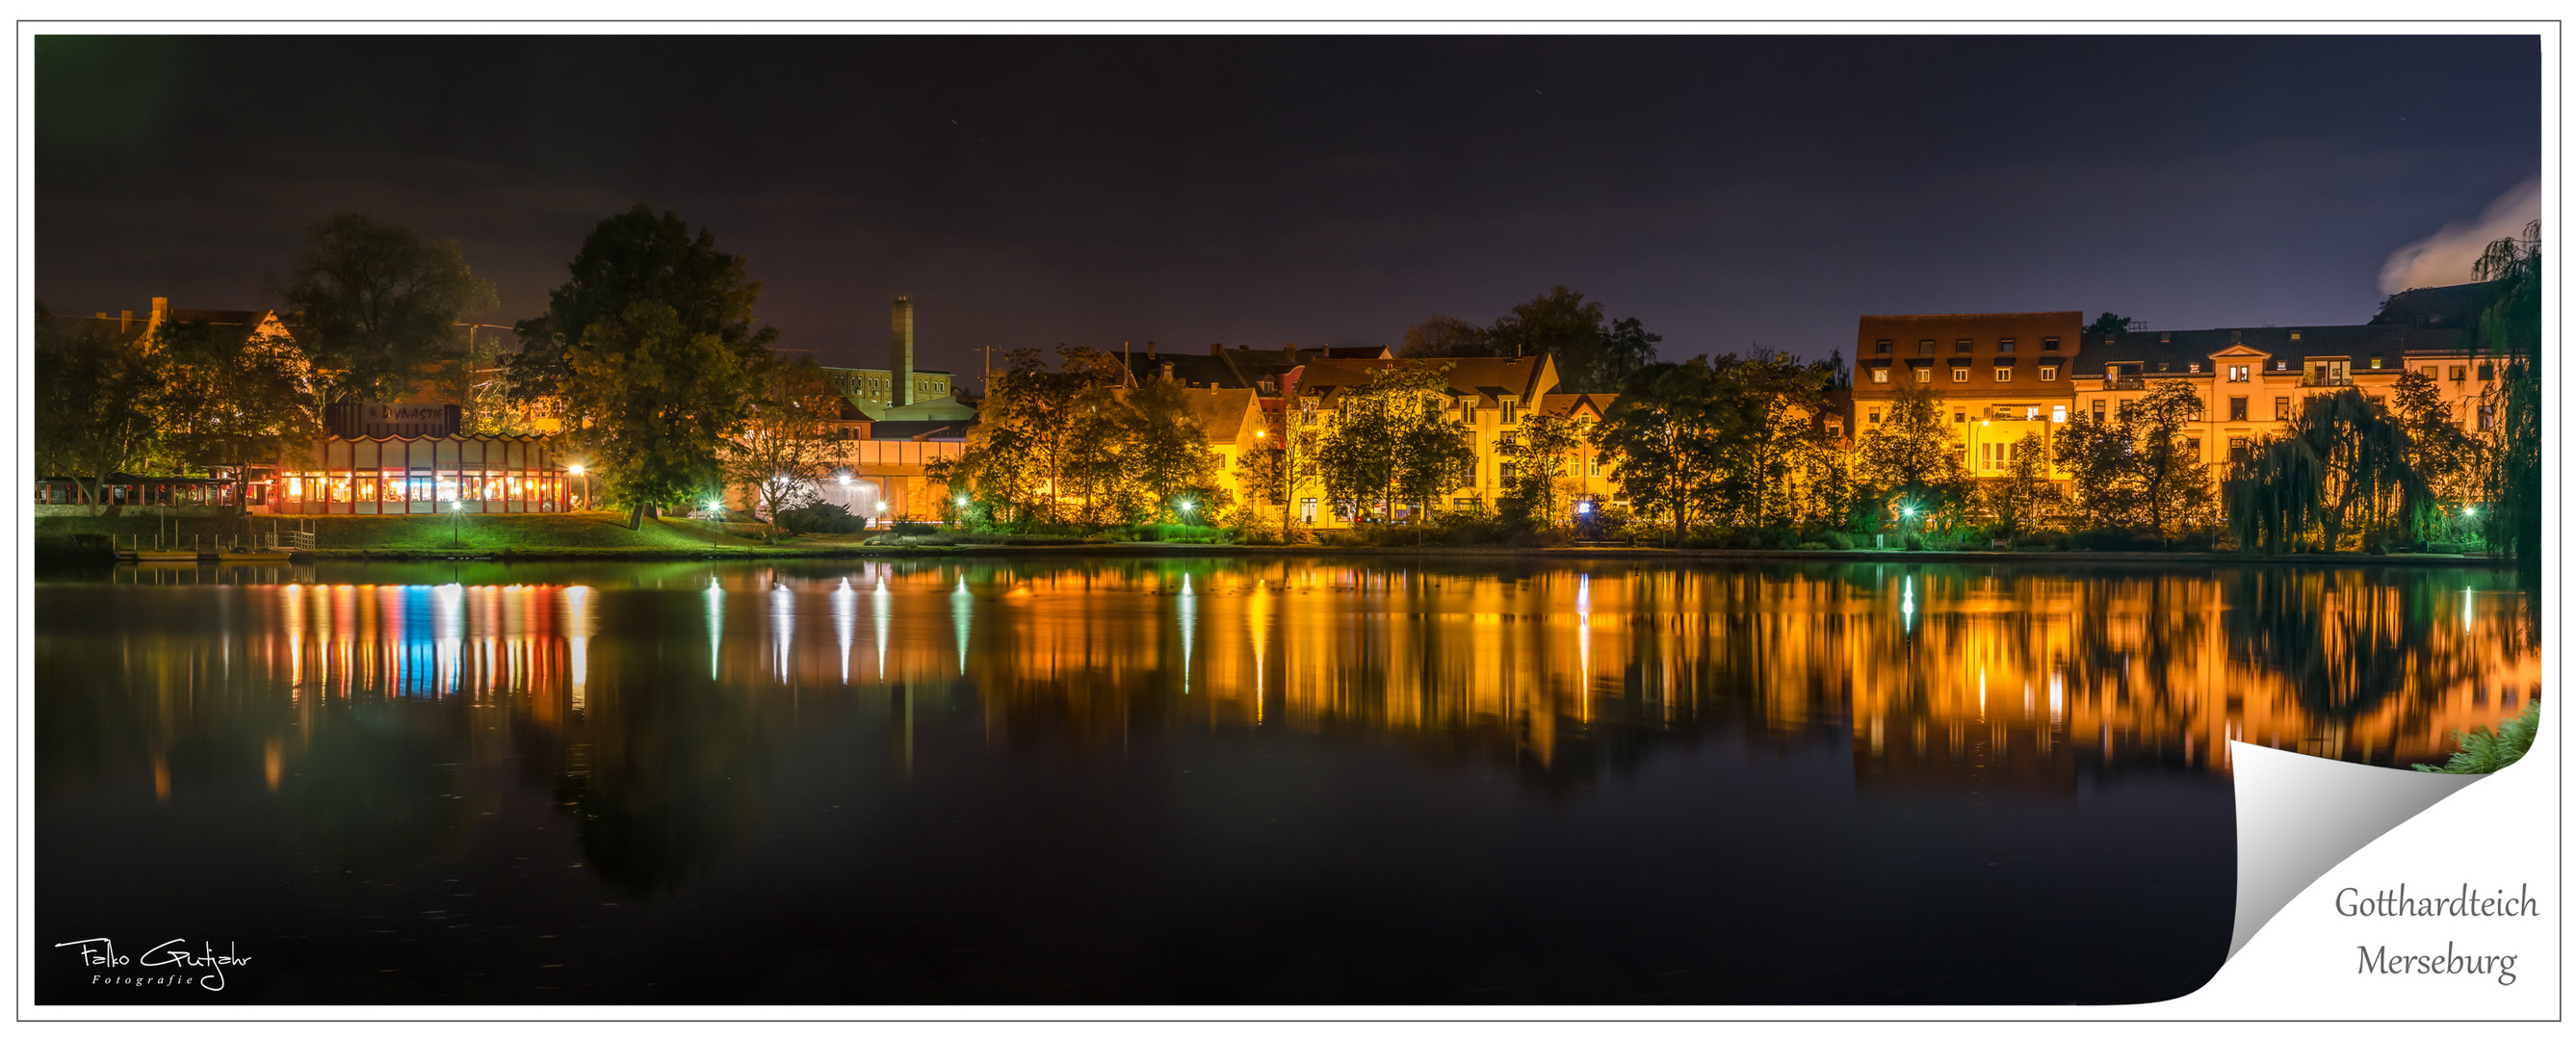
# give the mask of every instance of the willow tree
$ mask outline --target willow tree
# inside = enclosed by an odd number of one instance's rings
[[[2430,488],[2414,466],[2414,451],[2402,419],[2354,388],[2309,398],[2289,434],[2262,442],[2232,472],[2226,487],[2231,523],[2244,551],[2289,552],[2313,546],[2330,552],[2341,548],[2347,535],[2356,535],[2361,547],[2373,547],[2400,538],[2424,515],[2432,500]]]
[[[2535,219],[2525,227],[2523,236],[2494,240],[2474,267],[2479,279],[2501,283],[2492,305],[2479,318],[2477,337],[2480,348],[2504,360],[2503,373],[2490,404],[2502,410],[2500,430],[2494,436],[2495,465],[2489,470],[2490,544],[2504,546],[2515,558],[2526,579],[2536,580],[2542,553],[2541,341],[2541,223]]]

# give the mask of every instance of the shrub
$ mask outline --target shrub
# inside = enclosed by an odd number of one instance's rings
[[[2068,537],[2069,547],[2085,551],[2150,551],[2164,548],[2163,540],[2151,532],[2114,528],[2099,528],[2074,533]]]
[[[862,529],[866,525],[863,520],[850,514],[843,506],[825,502],[816,502],[794,509],[780,511],[774,516],[777,526],[793,534],[848,534]]]
[[[2515,717],[2502,721],[2492,732],[2482,726],[2468,732],[2454,731],[2453,736],[2460,747],[2443,766],[2416,764],[2414,770],[2430,773],[2471,774],[2492,773],[2519,760],[2529,748],[2535,736],[2541,709],[2540,701],[2533,699]]]
[[[1923,539],[1919,534],[1909,533],[1904,536],[1904,548],[1909,551],[1921,551],[1924,547]]]
[[[919,536],[939,534],[943,529],[941,525],[927,521],[896,521],[891,527],[894,534]]]
[[[1851,535],[1844,532],[1828,530],[1820,533],[1817,538],[1828,548],[1838,550],[1849,550],[1855,547],[1856,539]]]

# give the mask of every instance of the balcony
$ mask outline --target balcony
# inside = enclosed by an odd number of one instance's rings
[[[2104,381],[2104,390],[2144,390],[2144,380],[2142,376],[2119,376],[2117,377],[2106,377]]]
[[[2355,385],[2349,373],[2336,373],[2324,371],[2315,371],[2303,375],[2299,385],[2303,387],[2340,387]]]

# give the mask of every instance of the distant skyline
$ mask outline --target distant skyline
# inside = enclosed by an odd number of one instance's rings
[[[1860,314],[2107,309],[2167,328],[2362,323],[2385,294],[2381,280],[2458,264],[2461,244],[2538,210],[2540,47],[2532,36],[2292,37],[41,37],[35,43],[36,298],[62,311],[272,306],[264,280],[288,271],[306,225],[351,209],[461,243],[470,264],[501,290],[495,325],[536,315],[594,223],[639,201],[674,210],[747,260],[780,343],[833,365],[882,365],[890,299],[916,301],[922,366],[976,374],[985,341],[1015,347],[1390,344],[1433,313],[1484,321],[1561,283],[1662,335],[1665,359],[1764,346],[1818,358],[1849,347]]]

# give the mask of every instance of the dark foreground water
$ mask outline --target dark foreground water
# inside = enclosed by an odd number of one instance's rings
[[[2192,991],[2222,963],[2234,904],[2229,738],[2388,765],[2441,758],[2450,728],[2495,721],[2540,692],[2507,576],[2491,571],[1785,565],[1691,568],[1209,559],[772,565],[433,565],[130,569],[35,592],[36,998],[41,1003],[986,1003],[1840,1003],[2153,1001]]]

